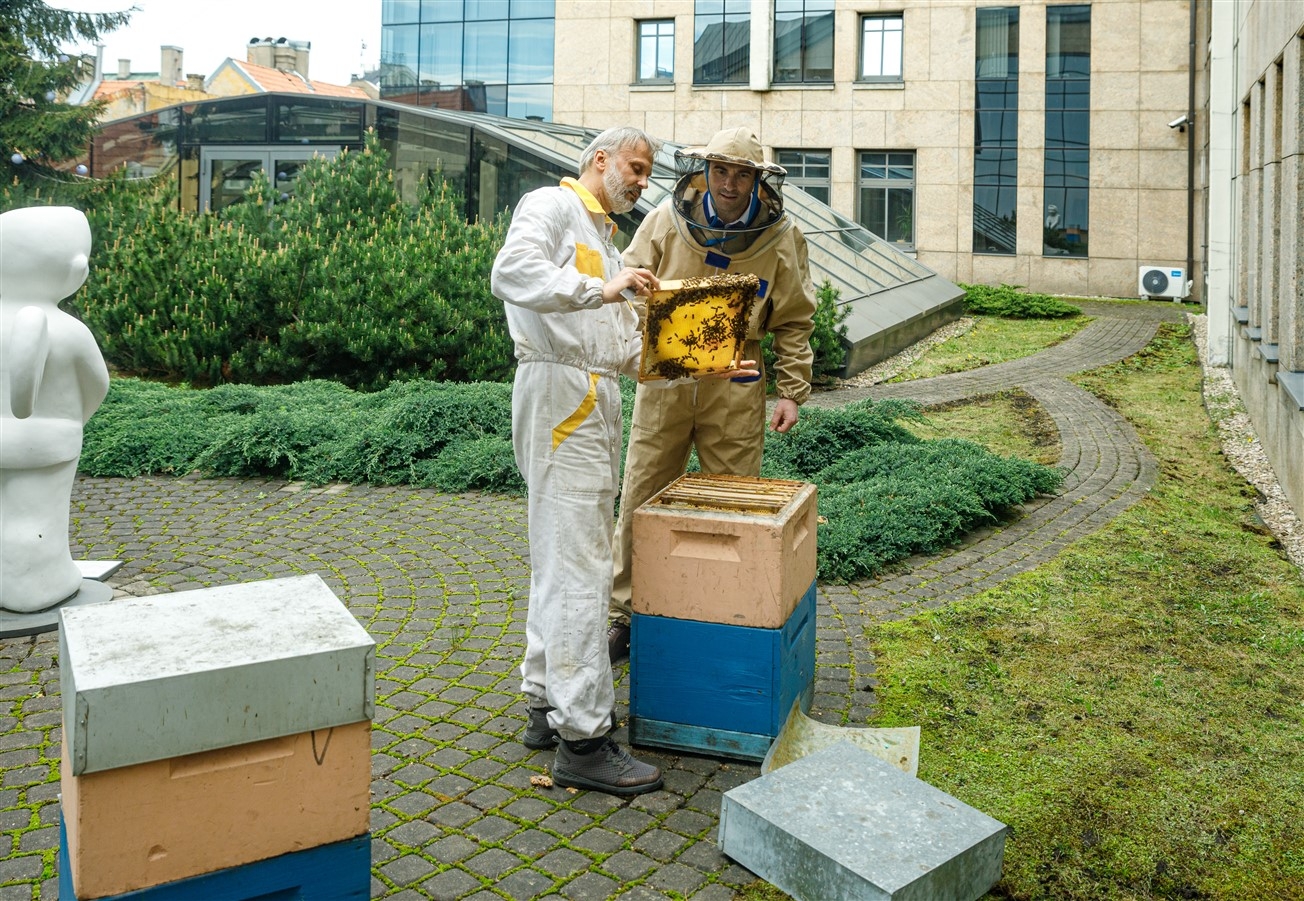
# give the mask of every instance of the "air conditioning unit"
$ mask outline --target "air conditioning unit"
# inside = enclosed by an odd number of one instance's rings
[[[1154,265],[1144,265],[1139,267],[1138,280],[1138,294],[1143,297],[1155,298],[1159,297],[1179,300],[1189,296],[1186,273],[1183,268]]]

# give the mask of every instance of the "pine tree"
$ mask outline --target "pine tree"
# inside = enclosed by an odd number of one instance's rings
[[[125,25],[136,8],[114,13],[83,13],[54,8],[42,0],[3,0],[0,4],[0,151],[0,164],[15,167],[15,154],[22,156],[18,166],[30,163],[42,165],[71,159],[85,152],[103,104],[72,105],[59,100],[93,75],[95,58],[88,54],[66,53],[65,46],[82,41],[93,42],[102,34]]]

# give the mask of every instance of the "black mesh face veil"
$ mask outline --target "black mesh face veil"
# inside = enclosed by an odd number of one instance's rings
[[[675,210],[702,243],[713,243],[710,236],[756,235],[773,225],[783,216],[782,187],[787,171],[776,165],[717,154],[707,154],[700,150],[678,150],[675,155],[677,181],[673,193],[673,205]],[[754,186],[754,195],[758,203],[758,209],[749,224],[726,227],[710,224],[704,202],[707,186],[706,169],[712,161],[748,166],[756,170],[757,176]]]

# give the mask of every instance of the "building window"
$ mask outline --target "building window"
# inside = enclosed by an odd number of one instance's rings
[[[815,199],[827,205],[830,197],[831,152],[827,150],[814,151],[794,150],[775,150],[775,162],[787,170],[785,184],[794,185],[800,188]]]
[[[914,224],[915,214],[915,153],[911,151],[862,151],[859,155],[858,184],[858,221],[873,234],[889,242],[905,247],[913,247],[915,242]]]
[[[694,85],[748,84],[750,70],[750,14],[751,0],[694,0]]]
[[[889,16],[864,16],[861,20],[861,57],[859,79],[863,81],[886,82],[897,82],[902,80],[903,28],[903,18],[900,14]]]
[[[774,84],[805,83],[832,83],[833,77],[834,0],[775,0],[774,29]]]
[[[1045,148],[1044,159],[1043,255],[1083,257],[1088,255],[1089,219],[1090,89],[1090,7],[1085,5],[1047,7]]]
[[[414,23],[419,21],[419,14],[420,4],[419,0],[382,0],[382,22],[390,24]]]
[[[1017,8],[986,8],[977,10],[976,49],[973,235],[973,253],[1012,254],[1016,253],[1018,144],[1018,68],[1019,12]]]
[[[647,20],[638,22],[637,82],[647,84],[672,83],[674,72],[674,20]]]
[[[485,112],[521,118],[549,119],[551,115],[555,19],[555,0],[423,0],[419,2],[384,0],[382,7],[380,83],[381,98],[421,106]]]

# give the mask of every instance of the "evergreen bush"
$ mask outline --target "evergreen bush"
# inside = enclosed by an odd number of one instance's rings
[[[426,381],[397,382],[378,392],[359,392],[325,379],[265,388],[231,383],[208,390],[177,388],[131,378],[113,380],[108,398],[86,427],[80,470],[89,475],[130,477],[156,473],[279,478],[322,484],[332,482],[407,484],[450,492],[525,493],[511,445],[511,385],[499,383],[441,383]],[[767,433],[763,476],[815,482],[819,489],[819,575],[826,580],[862,579],[911,554],[934,552],[958,540],[967,530],[995,521],[1011,507],[1058,488],[1061,473],[1027,461],[994,455],[974,443],[954,440],[925,441],[912,435],[901,422],[923,418],[919,406],[907,400],[862,401],[836,410],[808,407],[790,434]],[[623,383],[627,433],[632,404],[632,382]]]
[[[830,282],[826,281],[817,289],[817,307],[813,317],[813,329],[810,340],[813,355],[812,370],[812,385],[827,385],[843,371],[847,354],[845,321],[851,310],[847,307],[840,307],[837,303],[840,293]],[[762,340],[762,356],[768,384],[772,389],[776,381],[775,356],[773,349],[773,336],[767,333]]]
[[[979,445],[955,439],[923,440],[910,433],[900,422],[924,419],[918,404],[902,400],[864,401],[836,409],[807,408],[789,435],[767,434],[763,476],[809,481],[819,486],[818,571],[821,580],[849,581],[873,576],[886,566],[916,553],[934,553],[958,541],[965,533],[981,525],[994,523],[1012,507],[1059,488],[1062,472],[1028,461],[995,455]]]
[[[976,315],[985,315],[1009,318],[1065,318],[1080,315],[1082,309],[1046,294],[1023,292],[1019,287],[1003,284],[997,287],[959,284],[966,292],[964,300],[966,312]]]
[[[270,384],[329,378],[360,390],[377,390],[400,380],[505,381],[513,371],[512,345],[499,302],[489,291],[489,272],[506,230],[504,216],[488,223],[466,223],[460,200],[442,179],[424,191],[415,209],[399,199],[385,152],[371,133],[363,150],[306,163],[290,196],[274,196],[265,172],[258,175],[243,201],[212,215],[198,216],[178,210],[173,190],[162,186],[145,202],[110,202],[96,214],[98,230],[112,239],[98,247],[86,288],[74,301],[111,364],[130,374],[202,386],[231,382]]]

